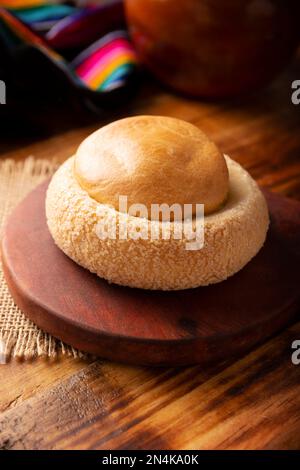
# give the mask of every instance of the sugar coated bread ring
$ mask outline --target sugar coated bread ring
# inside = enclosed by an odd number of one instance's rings
[[[215,199],[210,193],[199,188],[199,194],[205,195],[215,208],[214,212],[204,215],[204,245],[202,249],[190,250],[186,248],[190,241],[184,231],[185,222],[180,221],[183,236],[179,239],[174,236],[180,222],[176,220],[169,223],[170,235],[168,239],[151,239],[152,230],[160,232],[165,225],[164,221],[135,217],[125,212],[119,212],[115,207],[112,191],[108,184],[108,199],[105,199],[103,172],[97,173],[98,164],[95,165],[95,175],[101,175],[99,186],[96,176],[92,185],[92,174],[84,173],[84,161],[81,151],[86,155],[89,148],[95,159],[103,160],[100,150],[102,145],[96,134],[96,140],[86,141],[75,156],[71,157],[58,169],[49,185],[46,201],[46,212],[49,229],[58,247],[77,263],[110,282],[127,286],[149,289],[171,290],[192,288],[222,281],[243,268],[259,251],[265,240],[269,222],[268,210],[264,197],[256,183],[242,167],[228,157],[224,157],[226,171],[222,170],[222,162],[214,148],[200,133],[199,144],[202,151],[207,147],[215,159],[216,172],[222,173],[223,188]],[[182,173],[188,173],[190,161],[193,177],[190,181],[183,175],[184,186],[197,177],[197,170],[192,157],[180,158],[175,156],[176,164],[181,166]],[[122,171],[124,157],[109,153],[106,171],[107,177],[115,171]],[[118,236],[124,224],[131,231],[137,234],[137,228],[150,236],[147,238],[126,238],[122,239]],[[100,238],[97,229],[99,222],[105,227],[116,225],[116,238]],[[184,155],[184,150],[167,126],[166,131],[166,147],[170,134],[172,142],[172,148]],[[194,157],[205,165],[205,159],[200,150],[198,156],[195,141],[190,146]],[[188,140],[187,136],[195,132],[183,123],[180,139]],[[139,192],[150,200],[150,185],[138,186]],[[177,202],[176,185],[168,184],[173,191],[172,202]],[[147,117],[145,129],[154,138],[149,123],[151,119]],[[131,147],[146,154],[145,145]],[[162,143],[158,147],[159,158],[164,158]],[[121,120],[121,135],[127,134],[123,127],[126,120]],[[109,133],[112,139],[117,133],[113,126]],[[174,120],[176,130],[180,130],[179,120]],[[199,182],[205,173],[199,167]],[[207,175],[213,176],[208,169],[213,167],[207,164]],[[137,161],[129,157],[129,166]],[[179,187],[178,194],[183,198],[184,194]],[[119,182],[124,183],[125,179],[121,174]],[[227,188],[226,181],[227,168],[229,177]],[[78,172],[86,176],[78,179]],[[109,148],[109,143],[105,142],[104,149]],[[141,161],[137,168],[144,168]],[[149,178],[149,166],[145,167]],[[174,176],[178,178],[179,173],[175,171]],[[160,174],[160,185],[164,180]],[[165,177],[172,178],[172,172]],[[153,144],[150,151],[155,153]],[[204,200],[195,200],[197,204]],[[132,193],[133,200],[137,193]],[[113,168],[109,168],[109,160]],[[193,222],[199,220],[195,216]],[[196,184],[193,190],[195,196]],[[132,125],[129,118],[130,130]],[[154,169],[155,164],[149,165]]]

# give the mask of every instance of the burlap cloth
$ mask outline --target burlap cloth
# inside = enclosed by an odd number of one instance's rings
[[[24,315],[14,303],[8,290],[0,262],[0,354],[2,363],[13,357],[28,359],[38,356],[55,357],[60,354],[67,355],[71,355],[75,357],[82,354],[46,333],[42,331],[29,320]],[[6,160],[0,161],[0,238],[2,234],[3,225],[6,218],[19,201],[32,189],[55,171],[57,163],[43,160],[37,160],[32,157],[28,157],[25,161],[19,162],[15,162],[12,160]]]

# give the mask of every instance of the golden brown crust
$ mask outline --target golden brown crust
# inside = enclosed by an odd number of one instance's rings
[[[129,239],[121,240],[99,239],[96,233],[96,226],[100,219],[108,225],[115,216],[120,227],[125,220],[129,227],[135,226],[138,219],[127,214],[121,214],[114,209],[91,198],[87,191],[80,186],[73,173],[74,156],[61,166],[54,176],[49,186],[46,202],[46,210],[49,229],[57,245],[76,262],[110,282],[133,287],[168,290],[192,288],[222,281],[238,271],[257,253],[264,243],[269,223],[268,211],[265,200],[256,183],[242,167],[228,157],[226,159],[229,172],[229,194],[225,205],[215,213],[205,216],[204,248],[197,251],[187,251],[185,234],[181,240],[172,237],[175,222],[171,224],[171,240],[135,240]],[[143,219],[148,230],[154,225],[161,227],[162,222]]]
[[[196,203],[205,205],[205,213],[210,213],[219,208],[225,201],[228,191],[228,172],[224,157],[206,135],[195,126],[179,119],[157,116],[137,116],[116,121],[100,129],[85,139],[79,147],[74,161],[74,174],[81,187],[86,190],[91,197],[100,203],[112,205],[115,209],[119,209],[119,195],[128,196],[128,206],[135,203],[143,204],[148,208],[149,219],[152,204],[192,204],[194,214]]]

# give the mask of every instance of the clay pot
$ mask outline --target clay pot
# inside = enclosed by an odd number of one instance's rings
[[[240,94],[262,87],[271,81],[283,68],[291,57],[299,42],[299,4],[298,0],[130,0],[125,0],[127,18],[131,35],[142,62],[162,81],[178,90],[195,96],[218,97]]]

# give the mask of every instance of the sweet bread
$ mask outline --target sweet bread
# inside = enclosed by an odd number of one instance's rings
[[[269,221],[268,211],[264,197],[256,183],[245,169],[228,157],[221,154],[215,145],[200,131],[192,125],[176,119],[151,116],[139,116],[118,121],[96,132],[81,144],[76,155],[71,157],[58,169],[49,185],[46,201],[46,212],[49,229],[57,246],[74,261],[107,281],[122,285],[146,289],[172,290],[192,288],[222,281],[243,268],[257,253],[265,242]],[[133,215],[128,211],[119,211],[117,197],[121,195],[127,195],[129,204],[142,203],[148,210],[151,203],[204,204],[204,246],[200,249],[186,249],[190,240],[184,231],[185,221],[174,219],[169,222],[169,239],[152,239],[151,233],[161,233],[166,223],[164,219]],[[107,229],[115,226],[115,237],[100,238],[97,228],[100,224]],[[149,237],[120,237],[120,232],[125,225],[130,233],[138,234],[142,230]],[[179,226],[182,231],[182,238],[174,237]],[[193,223],[197,222],[198,214],[193,212]]]

